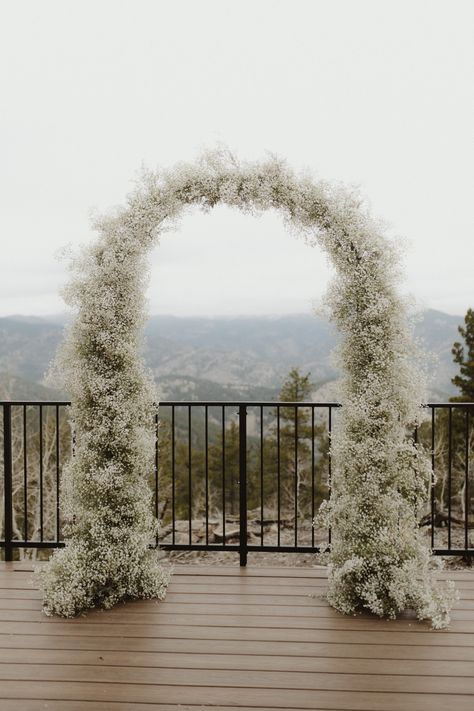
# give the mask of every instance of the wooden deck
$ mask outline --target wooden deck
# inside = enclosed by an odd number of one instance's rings
[[[288,709],[387,711],[474,711],[474,572],[453,573],[462,596],[448,631],[432,632],[427,624],[408,618],[390,622],[368,616],[348,617],[335,613],[319,595],[326,586],[324,569],[257,568],[177,566],[165,602],[141,601],[128,603],[109,611],[95,611],[71,621],[45,617],[30,573],[18,564],[0,563],[0,711],[28,711],[46,709],[57,711],[194,710],[202,709],[252,711]]]

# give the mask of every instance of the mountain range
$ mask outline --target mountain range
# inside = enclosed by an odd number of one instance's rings
[[[145,328],[145,359],[159,385],[160,399],[221,400],[238,399],[275,400],[286,374],[297,365],[303,373],[310,372],[314,387],[313,400],[333,399],[338,372],[332,363],[331,354],[337,343],[337,335],[332,325],[322,318],[307,313],[281,316],[197,317],[151,316]],[[66,317],[61,315],[49,317],[12,316],[0,318],[0,394],[2,398],[23,399],[48,399],[67,395],[43,384],[44,375],[62,338]],[[455,393],[450,379],[458,372],[451,356],[452,343],[459,338],[457,328],[464,318],[426,309],[416,324],[415,335],[423,349],[435,356],[430,365],[432,380],[428,390],[430,399],[440,401]]]

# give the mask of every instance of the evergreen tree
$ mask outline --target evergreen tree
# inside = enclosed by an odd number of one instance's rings
[[[464,343],[456,341],[452,348],[453,361],[459,366],[459,373],[452,378],[452,383],[459,389],[460,393],[450,398],[450,402],[460,404],[450,411],[446,409],[439,409],[436,415],[434,448],[436,480],[435,490],[436,506],[442,512],[446,512],[451,505],[452,515],[464,518],[468,507],[468,519],[473,506],[470,487],[466,491],[466,473],[469,463],[466,459],[466,449],[471,452],[474,442],[474,417],[462,403],[474,403],[474,309],[468,309],[465,318],[465,325],[457,327]],[[470,502],[466,502],[466,492],[469,491]],[[449,486],[449,472],[451,472],[451,481]],[[468,471],[467,478],[471,476]]]
[[[474,418],[471,410],[470,414],[465,407],[461,407],[453,409],[451,424],[451,443],[452,479],[451,489],[454,493],[454,506],[461,511],[463,516],[469,519],[473,505],[473,498],[469,486],[466,490],[466,482],[470,476],[469,470],[472,466],[472,454],[474,443]],[[459,325],[458,330],[464,342],[454,342],[452,349],[453,360],[459,367],[459,372],[452,380],[453,384],[459,389],[460,394],[449,398],[452,403],[474,403],[474,310],[469,308],[465,316],[464,325]],[[466,495],[468,491],[470,501],[466,503]]]
[[[283,402],[300,402],[309,400],[313,385],[310,380],[310,373],[302,375],[299,368],[297,367],[291,369],[282,385],[279,396],[279,400]]]
[[[311,408],[280,407],[273,412],[274,420],[264,444],[266,477],[267,481],[266,490],[270,490],[274,501],[278,498],[278,454],[279,458],[280,492],[280,509],[283,518],[292,519],[302,519],[311,515],[313,509],[317,509],[323,498],[327,497],[327,480],[325,474],[327,467],[328,445],[327,429],[325,423],[321,423],[318,417],[313,421]],[[312,386],[309,373],[303,375],[298,367],[291,369],[282,385],[279,396],[280,402],[305,402],[310,401]],[[313,424],[314,426],[314,473],[313,470]],[[313,505],[313,473],[315,482],[314,501]],[[280,425],[278,433],[278,417]]]
[[[460,374],[456,375],[451,382],[460,390],[461,394],[450,398],[451,402],[474,402],[474,310],[469,307],[464,320],[466,325],[457,328],[465,343],[455,342],[453,345],[452,352],[454,362],[459,365]]]
[[[306,509],[308,490],[310,475],[309,471],[311,450],[311,419],[310,410],[301,407],[295,408],[280,408],[280,464],[285,507],[297,512],[298,517],[302,509]],[[281,402],[303,402],[309,400],[312,387],[310,380],[310,373],[303,375],[298,368],[292,368],[282,386],[279,397]]]
[[[211,501],[216,510],[222,513],[225,505],[225,514],[235,516],[239,511],[239,460],[240,456],[239,443],[239,428],[236,420],[230,420],[225,429],[225,435],[224,452],[222,439],[218,438],[209,448],[209,473],[211,496]]]

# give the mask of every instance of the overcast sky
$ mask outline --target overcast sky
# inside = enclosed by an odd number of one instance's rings
[[[66,269],[54,256],[60,247],[94,239],[88,220],[92,208],[102,211],[123,201],[141,164],[161,167],[195,158],[203,148],[223,143],[245,160],[261,159],[268,151],[285,158],[296,170],[308,167],[317,177],[359,185],[371,204],[373,213],[387,222],[389,234],[408,240],[405,291],[413,294],[421,305],[461,315],[473,304],[473,168],[474,3],[470,0],[32,0],[0,1],[0,45],[1,235],[0,314],[51,314],[65,309],[58,294]],[[186,218],[178,232],[165,235],[152,256],[151,313],[197,314],[234,314],[308,312],[324,291],[330,272],[324,255],[287,234],[276,214],[255,219],[221,207],[205,217],[196,211]]]

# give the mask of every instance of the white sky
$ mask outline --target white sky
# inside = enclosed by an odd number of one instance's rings
[[[0,202],[1,267],[0,280],[0,314],[46,314],[64,310],[58,291],[65,278],[65,267],[55,259],[55,252],[66,243],[78,244],[94,238],[88,224],[91,207],[102,211],[123,201],[139,165],[166,166],[196,157],[203,148],[223,143],[245,160],[262,158],[267,150],[285,158],[296,169],[309,167],[317,177],[360,185],[376,215],[388,222],[390,234],[408,238],[406,291],[413,293],[422,305],[462,315],[474,302],[472,273],[474,260],[472,204],[474,47],[474,3],[470,0],[144,0],[0,0]],[[279,313],[305,311],[323,294],[329,273],[324,255],[287,234],[275,214],[256,219],[219,207],[210,217],[195,212],[184,220],[180,232],[166,235],[154,253],[149,309],[154,313],[195,314]]]

